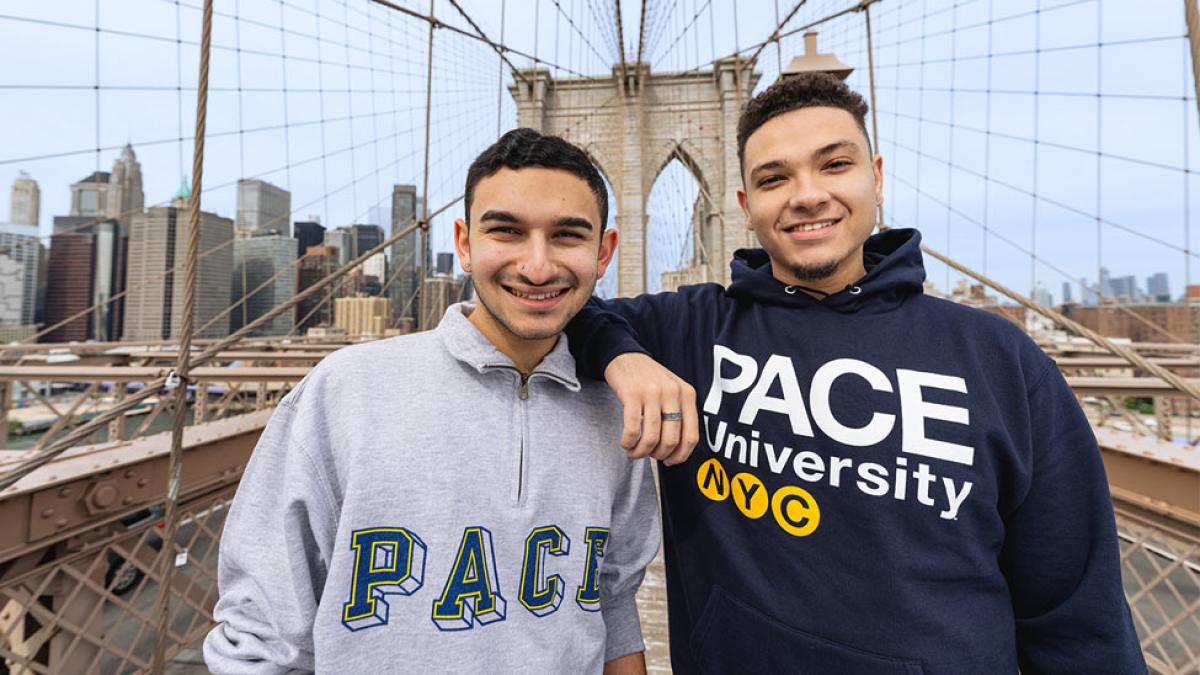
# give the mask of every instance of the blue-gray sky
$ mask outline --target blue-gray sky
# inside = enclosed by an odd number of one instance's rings
[[[1169,272],[1173,293],[1181,293],[1186,271],[1184,248],[1194,235],[1200,138],[1182,9],[1179,0],[1112,2],[1093,0],[882,0],[873,6],[879,141],[888,174],[886,216],[891,223],[922,228],[928,243],[1022,291],[1041,282],[1059,299],[1064,275],[1094,279],[1101,263],[1115,275]],[[371,206],[386,205],[392,183],[422,183],[427,25],[365,0],[216,0],[204,207],[232,218],[239,176],[258,176],[292,190],[296,221],[316,213],[329,226],[369,220]],[[68,185],[96,169],[108,170],[124,142],[132,142],[143,166],[147,204],[167,201],[190,169],[193,131],[200,0],[107,2],[10,0],[0,10],[0,207],[7,218],[8,186],[21,169],[37,179],[42,189],[41,232],[70,207]],[[486,45],[440,30],[435,36],[434,95],[429,189],[432,208],[459,194],[466,164],[516,118],[496,56]],[[497,0],[464,0],[460,3],[491,37],[575,71],[605,74],[617,58],[608,1],[518,0]],[[646,53],[655,70],[688,69],[765,39],[792,1],[665,0],[648,4]],[[651,196],[653,270],[671,268],[687,243],[684,229],[695,187],[681,167],[667,170]],[[821,46],[856,68],[850,84],[867,93],[865,37],[861,13],[821,26]],[[802,46],[798,33],[765,50],[759,60],[764,87]],[[847,0],[811,0],[788,26],[795,27],[855,4]],[[641,2],[623,0],[626,52],[636,51]],[[434,250],[451,249],[449,221],[462,211],[455,207],[434,225]],[[455,25],[466,26],[447,0],[436,0],[436,16]],[[930,262],[930,277],[942,287],[957,277]],[[1041,265],[1003,239],[1046,259]],[[429,2],[402,3],[427,12]]]

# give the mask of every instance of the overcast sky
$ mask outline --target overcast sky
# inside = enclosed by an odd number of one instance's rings
[[[880,147],[888,174],[886,216],[894,226],[920,226],[929,244],[1023,292],[1040,282],[1060,300],[1062,280],[1083,277],[1093,280],[1101,263],[1115,275],[1169,272],[1173,293],[1180,294],[1186,273],[1184,246],[1196,232],[1196,167],[1200,166],[1200,138],[1181,1],[1098,2],[1094,0],[881,0],[872,8]],[[384,219],[392,183],[423,183],[427,24],[365,0],[216,0],[203,207],[233,217],[238,176],[256,176],[292,190],[295,221],[315,213],[328,226]],[[125,0],[121,2],[9,0],[0,7],[0,220],[8,217],[8,186],[22,169],[38,181],[42,190],[41,231],[69,209],[69,184],[97,169],[108,171],[124,142],[132,142],[143,168],[147,205],[167,201],[190,170],[201,1]],[[512,80],[488,46],[440,29],[436,32],[428,203],[435,209],[461,192],[465,168],[475,154],[516,121],[512,100],[500,87]],[[462,0],[460,4],[490,37],[568,69],[594,75],[609,72],[618,55],[608,1],[505,0],[481,0]],[[689,69],[763,40],[775,26],[776,1],[665,0],[648,4],[645,54],[654,71]],[[676,164],[657,183],[650,201],[652,274],[673,267],[687,249],[686,222],[696,186]],[[867,66],[862,14],[853,14],[821,26],[821,46],[856,68],[849,83],[867,94]],[[763,88],[802,46],[800,34],[762,52]],[[787,25],[794,28],[857,3],[846,0],[812,0]],[[622,2],[626,52],[636,52],[641,2]],[[433,248],[451,249],[449,222],[462,211],[455,207],[435,223]],[[436,16],[453,25],[467,26],[447,0],[436,0]],[[932,262],[929,275],[941,288],[956,278]],[[401,3],[427,13],[429,2]],[[519,68],[531,60],[512,55]],[[779,0],[784,15],[794,3]]]

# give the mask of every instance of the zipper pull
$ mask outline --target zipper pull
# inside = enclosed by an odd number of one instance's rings
[[[522,373],[518,390],[518,396],[519,400],[524,401],[528,399],[529,395],[528,381],[528,377]]]

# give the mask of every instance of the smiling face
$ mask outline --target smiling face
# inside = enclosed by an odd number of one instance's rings
[[[479,303],[470,318],[478,329],[521,367],[528,354],[537,353],[530,370],[552,346],[561,330],[591,296],[597,279],[602,276],[613,255],[617,234],[610,230],[602,233],[597,198],[586,182],[567,171],[536,167],[517,169],[502,168],[476,183],[470,211],[472,222],[468,224],[461,220],[455,222],[455,243],[465,271],[471,272]]]
[[[867,139],[850,113],[840,108],[817,106],[797,109],[777,115],[761,125],[745,141],[743,167],[744,188],[737,193],[750,229],[771,258],[773,275],[783,283],[812,287],[827,292],[838,292],[865,274],[862,256],[863,243],[875,227],[875,208],[882,203],[882,159],[870,155]]]

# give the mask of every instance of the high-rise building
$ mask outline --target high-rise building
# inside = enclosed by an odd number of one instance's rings
[[[1062,282],[1062,300],[1063,304],[1068,304],[1072,303],[1072,292],[1071,288],[1072,284],[1069,282]]]
[[[183,274],[189,226],[187,203],[190,198],[187,191],[183,189],[169,207],[155,207],[132,219],[130,226],[124,340],[178,339],[182,327],[184,280]],[[233,221],[207,212],[200,212],[200,257],[197,272],[196,295],[193,322],[196,337],[220,337],[228,334],[228,319],[215,320],[216,316],[228,308],[233,258],[230,241],[233,237]],[[175,273],[163,274],[174,268]]]
[[[1166,272],[1159,272],[1147,278],[1147,292],[1150,297],[1151,301],[1160,302],[1169,302],[1171,298],[1170,294],[1168,276]]]
[[[454,254],[449,252],[439,252],[436,256],[436,262],[435,273],[441,275],[452,275],[454,264]]]
[[[351,258],[351,235],[349,231],[342,227],[331,230],[326,230],[324,237],[324,245],[336,249],[338,253],[337,262],[337,267],[341,267],[347,264]]]
[[[45,321],[48,325],[56,324],[94,306],[90,313],[73,320],[43,336],[42,342],[58,342],[92,340],[110,341],[121,339],[123,300],[110,301],[113,296],[123,290],[123,276],[127,238],[121,235],[121,226],[116,219],[100,220],[85,216],[55,217],[55,232],[52,236],[47,269]]]
[[[416,309],[418,305],[415,298],[419,280],[418,261],[419,231],[415,230],[394,242],[390,247],[391,263],[387,293],[390,301],[392,316],[398,319],[414,318],[417,314]],[[418,215],[419,202],[414,185],[394,185],[392,198],[391,223],[393,236],[409,227]]]
[[[353,224],[348,227],[351,237],[351,259],[355,259],[367,251],[381,244],[384,240],[384,233],[380,226],[372,224]]]
[[[1097,292],[1097,287],[1091,286],[1085,278],[1080,278],[1081,294],[1081,304],[1088,306],[1096,306],[1099,302],[1099,298]]]
[[[8,283],[0,290],[1,302],[10,307],[16,303],[20,303],[20,325],[31,325],[35,323],[38,290],[39,266],[40,261],[38,227],[32,224],[22,224],[0,223],[0,257],[7,257],[21,264],[21,282],[19,286]]]
[[[375,296],[381,295],[383,284],[386,278],[386,260],[384,252],[380,252],[367,258],[361,268],[361,274],[364,294]]]
[[[122,224],[123,234],[128,232],[125,226],[134,215],[141,213],[144,207],[144,198],[141,168],[131,145],[127,143],[114,163],[109,179],[109,186],[104,215],[109,218],[116,219]]]
[[[281,235],[268,234],[237,239],[233,243],[233,263],[230,304],[236,304],[247,294],[254,294],[231,311],[229,331],[236,331],[290,299],[296,286],[296,260],[294,256],[295,239]],[[256,336],[282,336],[290,333],[294,324],[294,311],[286,311],[252,332]]]
[[[254,179],[239,179],[238,184],[238,201],[236,221],[236,228],[239,233],[247,234],[266,233],[273,230],[285,236],[290,236],[289,227],[291,215],[291,193],[265,181]]]
[[[332,325],[333,319],[333,300],[336,296],[337,282],[330,286],[297,303],[294,320],[299,334],[304,334],[312,327]],[[339,252],[331,246],[319,245],[308,248],[305,254],[300,260],[297,278],[296,293],[303,292],[336,270]]]
[[[1034,289],[1031,296],[1034,301],[1044,306],[1049,307],[1053,305],[1053,300],[1052,296],[1047,289],[1040,285]]]
[[[0,255],[0,332],[8,332],[4,329],[25,325],[22,320],[23,301],[22,294],[24,275],[24,264],[20,261],[5,255]]]
[[[293,224],[293,234],[298,243],[297,250],[298,248],[297,258],[303,257],[306,253],[308,248],[322,245],[324,241],[325,229],[319,222],[311,220],[309,221],[298,221]]]
[[[438,325],[449,306],[463,299],[466,287],[464,278],[458,278],[448,275],[436,275],[425,279],[424,292],[421,297],[419,330],[428,330]]]
[[[110,188],[111,173],[101,171],[97,171],[70,186],[72,195],[70,216],[87,216],[96,217],[105,215],[108,211],[108,195]]]
[[[345,329],[349,335],[361,335],[365,334],[382,335],[385,329],[389,328],[388,313],[388,302],[385,298],[371,297],[356,297],[354,298],[338,298],[335,302],[335,325]]]
[[[1126,303],[1135,302],[1141,299],[1141,294],[1137,286],[1136,276],[1130,275],[1110,278],[1109,283],[1111,292],[1110,298],[1116,301]]]
[[[20,171],[17,178],[12,185],[10,207],[10,222],[18,224],[27,224],[38,225],[40,213],[40,189],[37,182],[24,171]]]

